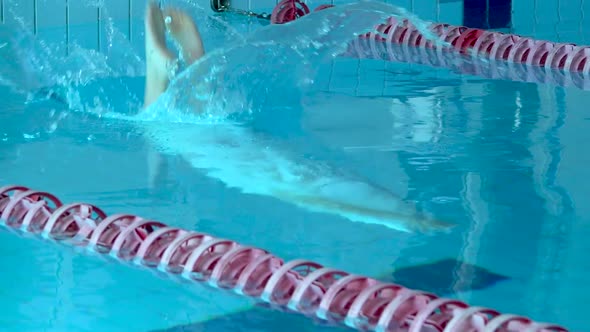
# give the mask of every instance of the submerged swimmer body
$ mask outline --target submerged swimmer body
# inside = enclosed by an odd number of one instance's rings
[[[288,152],[259,143],[246,128],[227,123],[218,123],[214,125],[182,126],[167,127],[161,124],[147,126],[146,134],[154,144],[167,152],[181,156],[196,168],[204,170],[207,175],[219,180],[229,187],[236,188],[246,193],[273,197],[311,211],[336,215],[352,221],[383,226],[403,232],[420,232],[443,231],[450,228],[449,224],[430,219],[420,214],[411,206],[389,191],[361,180],[338,174],[329,168],[288,157]],[[204,55],[203,45],[196,25],[187,14],[175,9],[160,10],[156,4],[149,4],[146,16],[146,80],[144,106],[148,107],[165,92],[170,82],[170,74],[175,68],[177,59],[164,43],[166,30],[179,46],[180,56],[188,66]]]

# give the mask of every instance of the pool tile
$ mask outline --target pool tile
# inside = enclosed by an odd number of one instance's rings
[[[463,11],[463,5],[462,1],[438,0],[437,4],[438,8],[436,21],[453,25],[461,25],[463,18],[462,19]]]
[[[478,0],[464,0],[463,5],[463,25],[472,28],[495,29],[509,28],[512,21],[512,0],[490,0],[486,1]]]
[[[250,4],[250,10],[254,11],[255,12],[263,12],[261,11],[271,12],[277,4],[277,0],[257,0],[255,1],[251,1]]]
[[[231,8],[235,9],[244,10],[248,11],[251,10],[252,4],[251,5],[251,0],[232,0],[231,3]]]

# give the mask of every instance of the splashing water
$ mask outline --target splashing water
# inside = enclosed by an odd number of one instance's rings
[[[42,43],[36,43],[34,56],[21,63],[19,69],[39,78],[36,86],[28,87],[22,82],[10,82],[27,88],[54,87],[72,110],[75,105],[88,112],[96,112],[98,108],[102,117],[123,118],[132,122],[157,149],[163,152],[181,156],[195,168],[231,187],[247,193],[273,197],[312,211],[337,215],[352,221],[379,225],[405,232],[440,230],[448,229],[449,225],[426,217],[394,194],[378,186],[345,174],[324,163],[303,158],[275,140],[255,133],[247,127],[235,123],[246,121],[260,113],[292,104],[314,83],[315,68],[321,63],[342,54],[347,48],[349,42],[359,34],[367,32],[390,17],[407,18],[412,17],[400,8],[378,2],[362,1],[314,13],[288,24],[268,26],[257,31],[247,38],[236,40],[233,44],[211,51],[172,80],[167,91],[152,105],[134,116],[127,115],[112,105],[102,109],[112,97],[101,88],[119,75],[139,75],[139,70],[121,70],[121,54],[110,53],[111,57],[98,52],[77,49],[65,58],[58,56]],[[91,94],[92,102],[81,98],[81,93],[92,81],[104,83]],[[267,96],[280,96],[273,99],[272,109],[263,103]],[[24,53],[28,47],[18,49],[17,43],[10,43],[10,50]],[[116,30],[112,27],[110,41],[129,45],[115,38]],[[427,26],[414,19],[415,26],[422,27]],[[114,47],[109,42],[111,52],[121,46]]]
[[[29,103],[49,98],[60,99],[70,110],[97,113],[104,111],[103,106],[109,104],[110,96],[106,94],[94,93],[94,98],[86,101],[81,91],[89,84],[105,78],[114,79],[125,77],[135,77],[144,75],[144,63],[121,32],[114,28],[114,24],[106,8],[102,7],[104,33],[107,45],[102,52],[92,49],[86,49],[74,43],[67,45],[63,42],[53,42],[34,35],[22,18],[18,16],[8,7],[15,23],[0,25],[0,38],[5,46],[0,49],[0,58],[3,62],[0,66],[0,84],[7,86],[20,93],[27,94]],[[135,108],[140,105],[138,99],[129,91],[130,105]],[[97,6],[101,3],[88,3],[89,6]]]
[[[432,32],[427,30],[428,24],[417,19],[401,8],[379,2],[362,1],[313,13],[293,22],[282,25],[273,25],[260,29],[247,38],[208,53],[202,58],[173,79],[168,90],[156,103],[140,116],[141,119],[161,119],[166,116],[170,121],[195,121],[194,114],[201,113],[200,120],[218,121],[229,117],[242,119],[262,110],[266,96],[285,95],[286,90],[290,96],[300,96],[305,89],[314,83],[315,70],[320,63],[333,59],[343,53],[351,40],[361,33],[372,31],[376,25],[393,16],[410,19],[431,40],[440,42]],[[274,102],[292,103],[293,99],[285,98]],[[278,108],[289,104],[279,105],[275,103],[272,108]]]
[[[308,87],[314,83],[315,70],[321,62],[332,59],[345,51],[348,43],[357,35],[372,30],[375,25],[392,16],[412,21],[425,35],[435,41],[441,42],[427,29],[428,25],[401,8],[379,2],[361,1],[310,14],[289,24],[269,26],[256,31],[250,36],[244,37],[217,17],[210,18],[204,28],[200,25],[203,34],[221,32],[229,43],[207,53],[204,57],[181,73],[172,81],[168,90],[155,105],[134,120],[140,120],[201,121],[218,121],[231,115],[238,118],[254,114],[262,109],[267,96],[277,96],[289,91],[289,98],[276,98],[272,101],[285,103],[274,107],[289,106]],[[0,60],[0,83],[29,94],[29,100],[35,100],[50,97],[61,99],[70,110],[87,112],[109,117],[121,117],[122,113],[135,112],[141,108],[141,92],[126,82],[127,78],[141,78],[145,73],[145,63],[123,33],[117,30],[107,10],[99,0],[85,3],[91,7],[100,7],[106,44],[102,52],[77,46],[50,42],[34,36],[23,21],[10,11],[18,24],[12,26],[0,25]],[[184,0],[184,6],[200,12],[205,10],[190,0]],[[115,89],[104,89],[106,78]],[[202,116],[194,117],[195,110],[202,112]],[[127,100],[121,106],[121,96]]]

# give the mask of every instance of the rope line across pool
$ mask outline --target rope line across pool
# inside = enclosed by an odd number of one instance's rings
[[[572,73],[581,73],[586,77],[590,76],[590,47],[577,45],[570,43],[559,43],[534,39],[513,34],[507,34],[499,32],[440,23],[433,23],[427,28],[443,41],[450,45],[452,49],[471,56],[493,60],[502,60],[507,62],[560,70]],[[362,38],[371,38],[384,43],[397,44],[421,48],[436,49],[439,53],[450,47],[439,47],[429,40],[425,38],[411,22],[391,17],[386,22],[375,27],[375,32],[371,32],[361,35]],[[271,16],[271,22],[275,24],[284,24],[309,14],[310,10],[306,4],[299,0],[283,0],[277,4]],[[329,9],[334,5],[321,5],[314,11]]]
[[[128,214],[108,215],[95,205],[83,203],[63,204],[55,195],[21,186],[0,187],[0,221],[5,228],[39,236],[45,239],[85,248],[90,251],[111,256],[121,261],[160,271],[195,282],[206,283],[216,288],[228,290],[289,310],[362,331],[432,331],[495,331],[564,332],[565,328],[552,324],[541,324],[524,317],[504,314],[488,308],[474,307],[457,300],[440,298],[435,295],[326,267],[311,261],[298,259],[287,262],[265,250],[202,233],[169,226],[163,223]]]

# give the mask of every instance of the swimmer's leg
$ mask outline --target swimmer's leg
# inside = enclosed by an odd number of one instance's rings
[[[181,55],[187,66],[189,66],[204,55],[205,52],[200,34],[196,25],[189,15],[178,9],[169,8],[164,10],[164,15],[166,19],[166,26],[170,34],[177,44],[180,49]]]
[[[169,73],[175,61],[175,57],[166,46],[165,37],[165,25],[163,16],[161,11],[156,3],[152,2],[148,4],[145,21],[145,28],[146,72],[146,80],[144,102],[144,108],[153,103],[166,89],[169,83]]]

